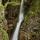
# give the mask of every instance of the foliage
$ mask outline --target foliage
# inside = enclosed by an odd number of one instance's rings
[[[0,37],[2,36],[2,40],[9,40],[7,32],[3,28],[4,28],[4,24],[3,23],[4,20],[5,20],[5,17],[4,17],[4,6],[2,4],[0,4],[0,35],[1,35]],[[1,34],[2,34],[2,35]],[[0,39],[1,40],[1,39]]]
[[[1,35],[3,40],[9,40],[7,32],[1,28],[0,29],[0,33],[2,33],[2,35]]]

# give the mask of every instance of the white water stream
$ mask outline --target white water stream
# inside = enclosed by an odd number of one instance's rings
[[[24,16],[23,8],[24,0],[22,0],[21,3],[19,15],[19,20],[17,24],[16,28],[13,35],[12,40],[18,40],[18,35],[20,27],[21,24],[24,18],[23,14]]]

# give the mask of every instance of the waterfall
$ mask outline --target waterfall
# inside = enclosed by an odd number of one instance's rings
[[[21,24],[24,18],[23,13],[24,15],[23,8],[24,0],[22,0],[21,3],[19,15],[19,22],[18,20],[17,25],[13,35],[12,40],[18,40],[18,35],[20,27]]]

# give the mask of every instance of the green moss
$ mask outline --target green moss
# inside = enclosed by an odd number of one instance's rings
[[[18,2],[11,2],[8,4],[14,5],[12,6],[20,5],[20,3]]]
[[[32,3],[32,4],[28,12],[27,11],[27,15],[25,15],[25,19],[24,19],[27,24],[28,22],[28,21],[31,16],[36,17],[34,16],[38,15],[38,11],[40,14],[40,0],[33,0]]]
[[[10,1],[16,2],[20,2],[22,0],[12,0]]]
[[[4,27],[3,20],[5,19],[4,14],[4,9],[5,9],[3,5],[1,3],[0,6],[0,33],[2,33],[2,35],[1,35],[3,40],[10,40],[8,39],[8,35],[7,32],[2,28]]]
[[[9,40],[7,32],[1,28],[0,27],[0,31],[2,34],[2,39],[5,40]]]

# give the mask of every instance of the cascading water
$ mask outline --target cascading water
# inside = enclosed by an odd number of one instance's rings
[[[16,28],[13,35],[12,40],[18,40],[18,35],[20,27],[21,24],[24,18],[23,14],[24,16],[23,8],[24,0],[22,0],[21,3],[19,15],[19,20],[17,24]]]

